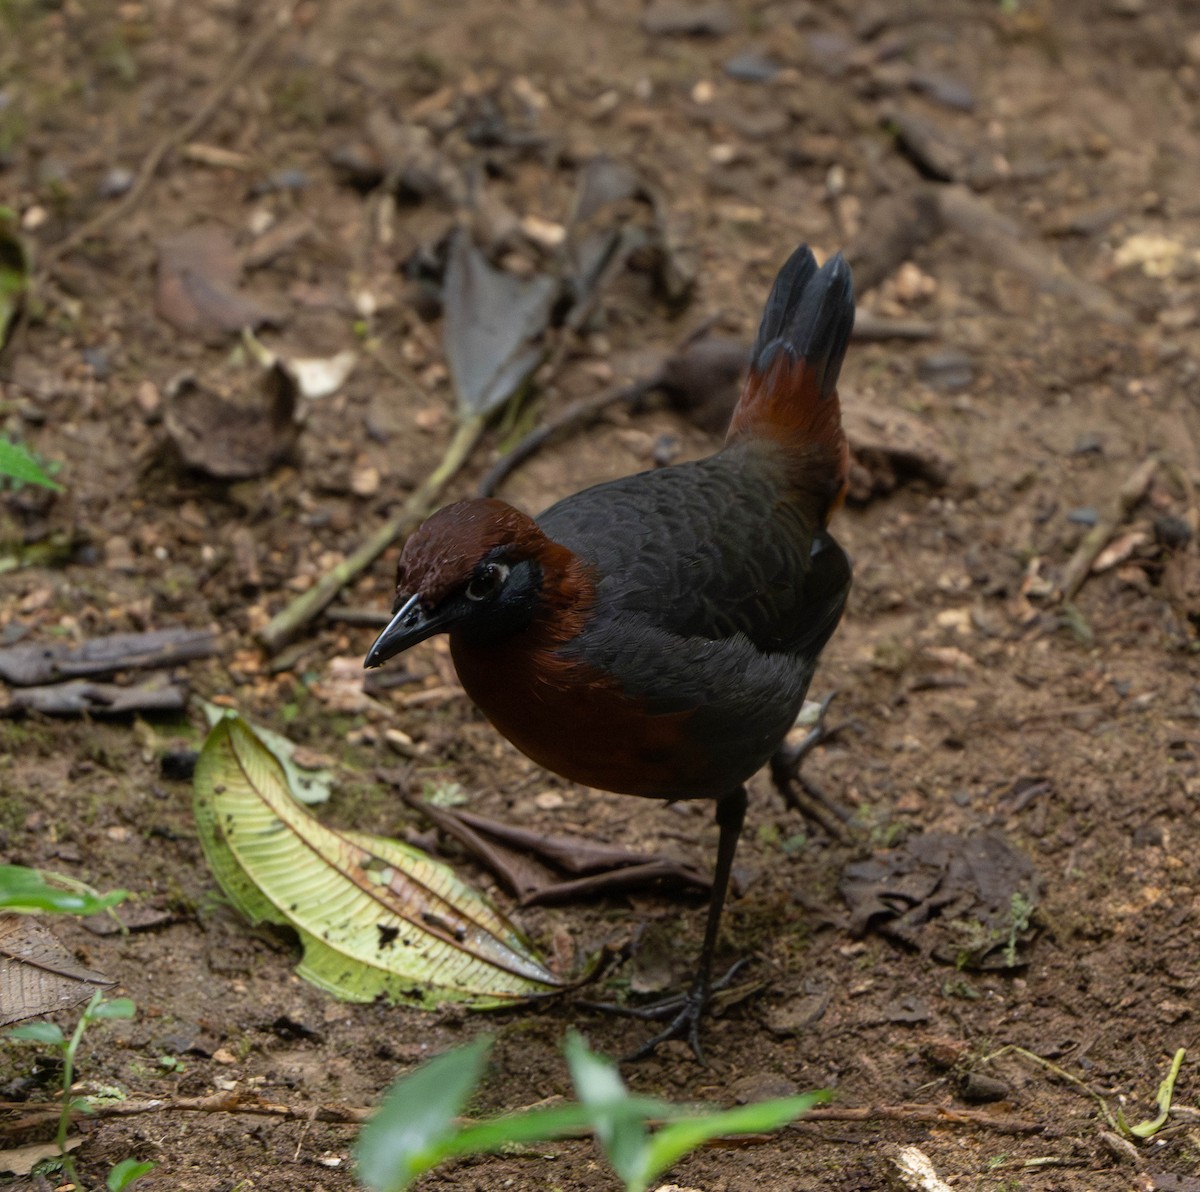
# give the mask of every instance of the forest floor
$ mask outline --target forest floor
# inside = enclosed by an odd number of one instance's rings
[[[563,278],[589,162],[615,190],[590,218],[637,234],[576,325],[547,329],[548,356],[516,421],[489,429],[445,497],[466,496],[521,431],[610,386],[648,375],[696,329],[748,343],[776,268],[799,241],[853,264],[861,319],[840,382],[856,464],[851,499],[834,528],[856,563],[849,608],[813,682],[837,732],[807,759],[805,776],[853,817],[835,841],[756,777],[720,950],[750,956],[750,994],[706,1025],[707,1067],[674,1043],[624,1074],[638,1092],[726,1104],[823,1087],[862,1120],[815,1120],[743,1146],[696,1151],[669,1178],[694,1190],[891,1188],[900,1148],[916,1145],[953,1189],[1200,1189],[1200,813],[1200,29],[1186,0],[768,2],[401,0],[272,6],[224,0],[197,3],[0,0],[0,202],[16,211],[37,281],[0,369],[2,429],[56,467],[61,493],[26,487],[0,494],[0,645],[85,641],[116,632],[216,626],[221,648],[176,676],[326,758],[339,780],[320,816],[345,827],[420,840],[488,890],[492,880],[401,802],[383,770],[415,790],[458,783],[475,811],[545,834],[572,833],[709,867],[717,838],[708,804],[663,805],[577,788],[538,769],[501,740],[461,694],[443,644],[426,644],[364,692],[360,662],[375,633],[337,610],[387,611],[393,595],[394,547],[287,644],[266,652],[258,637],[272,616],[349,554],[429,475],[455,432],[455,398],[443,351],[440,274],[456,226],[513,275]],[[204,719],[188,716],[0,718],[0,860],[47,867],[165,912],[143,931],[101,936],[72,921],[52,925],[77,960],[108,975],[139,1012],[86,1038],[78,1079],[168,1100],[239,1088],[297,1108],[371,1105],[399,1072],[486,1029],[497,1040],[474,1113],[519,1108],[571,1090],[559,1043],[573,1024],[602,1052],[621,1055],[647,1028],[584,1010],[573,997],[491,1016],[339,1003],[297,979],[293,944],[251,928],[222,901],[198,842],[188,783],[165,776],[162,755],[200,744]],[[155,1161],[146,1189],[351,1189],[350,1125],[164,1111],[80,1123],[79,1166],[90,1188],[127,1155]],[[728,386],[707,373],[681,387],[694,404],[620,404],[515,469],[499,493],[531,512],[588,483],[714,451]],[[704,900],[654,889],[540,908],[509,908],[542,950],[570,969],[607,944],[635,954],[609,981],[645,988],[686,980],[703,932]],[[242,427],[197,392],[261,401],[237,331],[246,322],[281,356],[356,360],[333,394],[300,400],[303,419]],[[422,1188],[613,1190],[620,1185],[589,1140],[444,1167]],[[54,1087],[30,1078],[37,1049],[0,1043],[0,1101],[46,1100]],[[1188,1049],[1169,1118],[1149,1139],[1127,1140],[1113,1124],[1155,1118],[1157,1090],[1178,1048]],[[45,1127],[6,1133],[0,1147],[46,1140]],[[1101,557],[1072,562],[1094,527]]]

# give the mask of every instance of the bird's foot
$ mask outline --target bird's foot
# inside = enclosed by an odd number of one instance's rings
[[[675,1039],[686,1039],[699,1063],[706,1063],[699,1035],[700,1022],[709,1006],[713,993],[725,990],[749,962],[748,958],[743,958],[734,964],[721,978],[714,982],[700,978],[687,990],[643,1006],[629,1006],[612,1003],[584,1002],[580,1004],[587,1008],[646,1021],[658,1021],[670,1019],[666,1027],[634,1051],[622,1057],[620,1063],[638,1062],[652,1055],[660,1044]]]
[[[803,760],[815,747],[836,735],[844,727],[826,728],[824,715],[837,692],[833,692],[822,701],[815,724],[797,745],[782,745],[771,758],[770,766],[773,781],[788,805],[825,830],[830,837],[841,843],[850,843],[851,837],[848,827],[852,817],[849,812],[802,774]]]

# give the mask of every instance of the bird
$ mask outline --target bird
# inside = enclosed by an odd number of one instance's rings
[[[597,790],[663,800],[713,799],[719,836],[708,915],[695,977],[686,991],[644,1014],[671,1020],[628,1059],[643,1059],[668,1039],[685,1039],[701,1062],[700,1023],[716,987],[712,974],[722,911],[747,805],[746,781],[773,756],[796,721],[821,652],[841,619],[851,582],[851,560],[826,527],[846,493],[850,454],[841,423],[837,383],[856,312],[851,272],[840,252],[819,267],[811,249],[801,244],[780,268],[766,302],[746,378],[721,449],[708,457],[619,478],[568,495],[534,518],[493,496],[459,500],[435,512],[409,537],[400,554],[393,615],[366,655],[364,666],[372,669],[424,639],[446,632],[454,666],[468,696],[497,730],[531,760],[566,779]]]

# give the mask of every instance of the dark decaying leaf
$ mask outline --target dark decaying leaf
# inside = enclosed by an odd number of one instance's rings
[[[864,861],[851,862],[843,871],[839,888],[851,912],[851,927],[860,933],[872,928],[943,962],[971,969],[1003,969],[1027,963],[1026,953],[1037,931],[1030,921],[1040,896],[1041,880],[1030,860],[998,834],[987,832],[967,836],[946,832],[928,832],[909,839],[903,844]]]
[[[217,225],[204,225],[188,229],[159,243],[156,307],[158,315],[179,331],[205,338],[219,338],[244,329],[281,321],[281,313],[271,305],[243,293],[239,288],[241,261],[230,233]]]
[[[0,678],[13,685],[24,686],[50,683],[66,679],[109,675],[121,670],[163,668],[210,656],[217,651],[218,635],[211,629],[198,630],[179,627],[136,633],[117,633],[91,639],[77,645],[63,642],[24,643],[0,649]]]
[[[437,807],[405,792],[405,800],[461,844],[526,906],[650,887],[667,880],[675,888],[688,887],[702,893],[711,889],[711,879],[706,874],[666,855],[647,855],[569,835],[550,836],[455,808]],[[555,872],[574,876],[566,881],[556,879]]]
[[[604,228],[571,239],[568,245],[570,264],[569,283],[573,301],[564,324],[573,331],[582,328],[594,310],[600,296],[607,287],[626,267],[633,255],[649,243],[648,233],[633,224],[617,227]]]
[[[543,358],[544,349],[540,342],[560,286],[548,276],[520,278],[494,268],[462,229],[452,238],[444,285],[444,336],[445,352],[464,419],[485,416],[499,409],[521,388]]]
[[[421,199],[437,199],[453,207],[462,205],[467,199],[466,183],[458,166],[435,146],[431,132],[421,125],[396,122],[384,109],[376,107],[367,115],[366,132],[382,166],[382,181],[391,188]]]
[[[173,386],[164,415],[164,425],[185,463],[221,480],[243,480],[263,475],[292,455],[300,430],[296,420],[297,382],[278,362],[263,373],[256,392],[244,399],[214,391],[186,375]]]
[[[588,161],[580,172],[568,221],[568,228],[574,228],[590,220],[607,206],[636,197],[643,191],[643,183],[636,169],[627,163],[600,153]]]
[[[78,964],[49,930],[27,915],[0,915],[0,1026],[75,1006],[89,999],[97,987],[112,985],[111,981],[103,975]]]

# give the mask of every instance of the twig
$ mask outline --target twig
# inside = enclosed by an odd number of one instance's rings
[[[619,404],[635,404],[652,391],[670,383],[672,363],[680,359],[691,346],[707,334],[715,320],[710,318],[685,338],[661,364],[646,375],[623,385],[613,386],[591,397],[575,401],[554,418],[534,429],[492,467],[480,482],[478,496],[492,496],[509,475],[556,437],[585,429],[609,408]],[[852,334],[857,340],[926,339],[936,335],[936,327],[922,321],[889,319],[862,312],[859,316]],[[561,355],[557,354],[552,363],[555,368],[561,361]],[[749,347],[747,343],[745,352],[748,363]]]
[[[593,422],[608,408],[617,404],[635,402],[662,384],[664,373],[661,367],[648,375],[623,385],[613,386],[591,397],[573,402],[562,413],[533,430],[491,468],[479,484],[478,495],[485,497],[493,495],[501,483],[519,466],[539,451],[560,432],[580,430]]]
[[[1143,497],[1151,482],[1159,462],[1155,455],[1145,460],[1132,472],[1119,489],[1113,508],[1089,530],[1064,569],[1059,594],[1060,601],[1071,601],[1086,579],[1095,561],[1114,533],[1124,522]]]
[[[281,6],[245,46],[226,73],[213,87],[206,99],[183,124],[157,142],[143,160],[133,184],[120,201],[106,208],[45,251],[41,261],[41,271],[49,271],[58,260],[133,211],[143,198],[159,166],[170,151],[191,140],[204,127],[225,101],[234,88],[248,73],[282,30],[291,23],[295,5],[290,3]]]
[[[1114,1131],[1120,1133],[1127,1132],[1110,1111],[1103,1097],[1092,1089],[1083,1081],[1060,1066],[1031,1051],[1016,1045],[1006,1045],[985,1057],[982,1062],[987,1063],[1006,1054],[1011,1054],[1040,1066],[1086,1096],[1094,1100],[1109,1126]]]
[[[142,1098],[119,1102],[90,1104],[87,1112],[73,1111],[72,1117],[90,1119],[130,1117],[148,1114],[183,1112],[243,1114],[270,1117],[285,1121],[320,1122],[343,1125],[360,1125],[373,1116],[375,1108],[331,1105],[295,1106],[270,1101],[234,1090],[197,1097]],[[924,1104],[901,1104],[858,1107],[828,1107],[812,1109],[794,1127],[819,1122],[859,1122],[877,1120],[976,1126],[1011,1134],[1042,1132],[1044,1123],[995,1116],[985,1111]],[[5,1133],[15,1133],[59,1118],[62,1109],[58,1103],[0,1102],[0,1110],[24,1109],[30,1112],[23,1118],[0,1127]],[[458,1119],[463,1127],[479,1124],[477,1119]],[[718,1138],[712,1145],[723,1144]]]
[[[314,1120],[328,1123],[357,1125],[369,1120],[375,1109],[339,1106],[296,1107],[268,1101],[235,1090],[197,1097],[182,1097],[134,1099],[119,1102],[89,1104],[86,1113],[74,1111],[72,1116],[89,1118],[124,1117],[169,1112],[236,1113],[310,1122]],[[0,1108],[24,1108],[31,1111],[25,1117],[4,1125],[5,1131],[14,1133],[59,1117],[62,1108],[55,1103],[34,1104],[0,1103]]]
[[[278,613],[256,636],[267,652],[274,653],[330,604],[342,589],[364,571],[394,542],[405,535],[427,516],[449,482],[464,465],[482,434],[485,420],[475,417],[461,423],[438,465],[398,511],[373,534],[351,555],[324,575],[309,589]]]
[[[1039,1133],[1045,1129],[1044,1123],[993,1115],[986,1111],[925,1104],[902,1103],[897,1105],[880,1105],[857,1108],[835,1107],[811,1109],[795,1126],[821,1121],[852,1122],[879,1120],[978,1126],[1008,1134]]]

